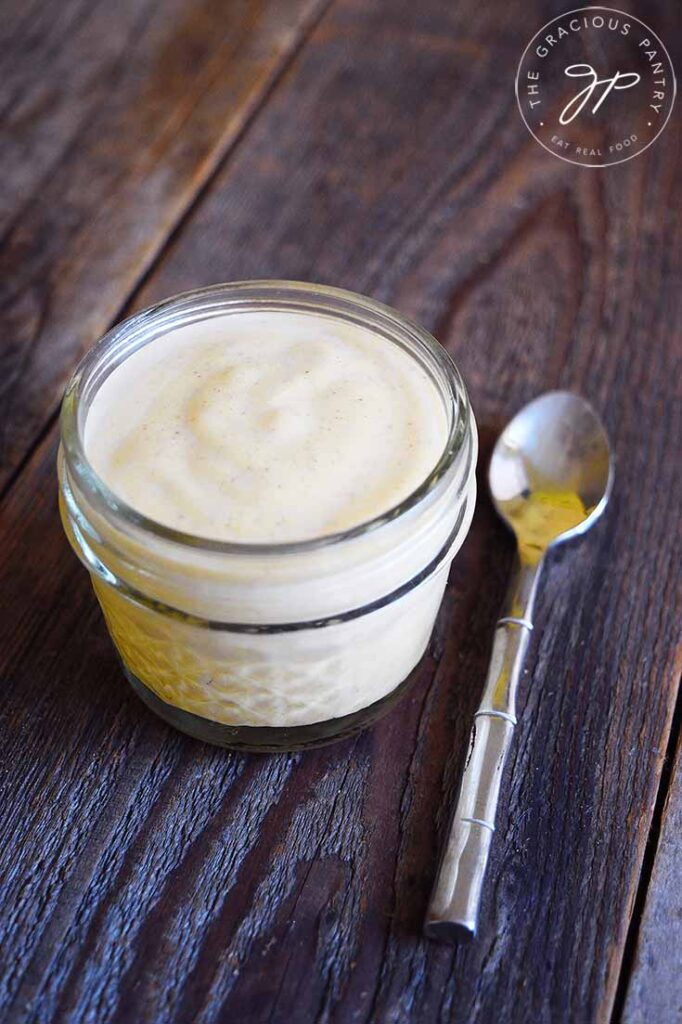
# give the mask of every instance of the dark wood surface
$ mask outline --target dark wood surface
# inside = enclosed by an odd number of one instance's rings
[[[60,5],[4,3],[3,77],[2,277],[3,501],[0,505],[0,718],[0,1018],[5,1022],[341,1023],[666,1022],[658,1012],[678,1012],[679,955],[666,914],[678,840],[679,796],[670,796],[680,669],[681,250],[680,119],[642,157],[604,171],[581,169],[550,157],[531,139],[518,116],[512,88],[516,62],[533,31],[564,7],[548,4],[391,0],[81,4]],[[373,729],[343,744],[303,754],[262,757],[226,754],[173,733],[143,708],[123,682],[85,574],[66,545],[55,508],[56,402],[76,357],[120,314],[176,291],[220,280],[271,276],[323,281],[369,293],[420,319],[451,350],[467,381],[482,433],[482,468],[499,426],[525,401],[549,387],[571,387],[590,397],[605,418],[617,459],[617,483],[608,516],[587,539],[553,559],[544,584],[491,863],[479,938],[457,952],[422,940],[420,927],[485,668],[493,625],[512,552],[482,490],[472,532],[455,563],[430,650],[409,697]],[[636,8],[671,46],[680,38],[678,8],[660,1]]]
[[[277,4],[239,0],[116,0],[60,0],[58,17],[54,5],[44,0],[29,5],[3,0],[8,21],[0,59],[0,107],[4,115],[0,137],[3,176],[0,203],[0,328],[4,342],[0,357],[0,400],[5,414],[0,425],[0,486],[10,479],[58,403],[72,364],[112,322],[210,177],[257,112],[321,9],[321,0],[278,0]]]

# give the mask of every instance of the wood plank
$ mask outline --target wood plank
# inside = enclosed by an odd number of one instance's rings
[[[0,426],[0,488],[7,481],[56,406],[74,362],[110,324],[168,236],[249,119],[324,0],[279,0],[275,3],[213,0],[124,0],[120,2],[64,0],[57,15],[53,4],[6,4],[5,42],[0,49],[0,108],[2,115],[3,176],[0,191],[0,404],[4,413]]]
[[[622,1020],[624,1024],[646,1024],[650,1021],[676,1021],[682,1019],[682,986],[680,982],[680,952],[682,948],[682,865],[680,859],[680,837],[682,833],[682,740],[678,747],[667,797],[662,816],[660,834],[653,869],[648,887],[643,917],[640,925],[634,967],[629,982]]]
[[[0,953],[8,958],[0,998],[6,1019],[127,1021],[430,1022],[508,1022],[608,1021],[669,730],[679,665],[677,541],[670,528],[682,500],[676,457],[682,433],[676,325],[680,315],[678,125],[640,158],[600,175],[563,164],[540,151],[516,116],[508,74],[543,11],[533,5],[508,4],[503,13],[481,4],[336,2],[324,18],[133,304],[214,280],[267,275],[322,280],[372,293],[421,319],[449,347],[466,376],[482,430],[483,464],[497,428],[522,402],[547,387],[570,386],[590,396],[605,416],[619,464],[613,506],[595,533],[555,560],[544,584],[513,761],[494,847],[480,936],[472,948],[455,952],[423,941],[420,928],[510,559],[510,544],[482,493],[472,534],[455,564],[430,652],[410,696],[383,721],[354,741],[303,755],[262,758],[224,754],[174,734],[153,718],[125,689],[83,573],[60,536],[54,487],[55,433],[46,438],[0,511],[0,546],[3,751],[0,841]],[[671,14],[658,5],[655,19],[663,36]]]

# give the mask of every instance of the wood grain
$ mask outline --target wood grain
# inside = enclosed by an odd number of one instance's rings
[[[213,0],[124,0],[117,4],[64,0],[56,18],[53,4],[10,5],[0,57],[3,171],[0,223],[0,402],[5,414],[0,425],[0,488],[20,464],[37,433],[56,408],[70,367],[114,320],[131,291],[254,111],[321,5],[321,0],[279,0],[275,3]]]
[[[480,936],[470,949],[455,951],[422,940],[421,923],[486,664],[491,633],[511,556],[510,543],[482,492],[474,527],[454,566],[430,651],[409,696],[375,728],[341,745],[290,757],[228,755],[175,734],[154,719],[126,689],[81,568],[68,550],[56,516],[54,430],[40,443],[0,510],[0,551],[3,750],[0,777],[0,1003],[7,1021],[303,1022],[411,1024],[609,1022],[671,721],[680,667],[678,539],[675,533],[682,493],[677,464],[682,431],[680,392],[680,129],[675,125],[639,159],[599,174],[560,163],[537,148],[517,116],[510,82],[531,30],[551,15],[531,5],[336,1],[328,10],[128,307],[219,279],[277,276],[327,281],[373,294],[416,316],[448,346],[465,375],[481,427],[483,468],[495,433],[522,402],[548,387],[569,386],[591,397],[606,419],[617,461],[616,490],[607,517],[588,538],[555,558],[544,582],[518,728],[490,869]],[[676,38],[671,8],[653,4],[644,14],[667,40]]]
[[[670,787],[663,811],[659,838],[643,916],[639,929],[634,969],[629,980],[623,1018],[624,1024],[645,1024],[649,1021],[677,1021],[682,1019],[682,987],[679,976],[680,954],[682,947],[682,867],[680,863],[680,837],[682,833],[682,744],[679,745],[672,771]]]

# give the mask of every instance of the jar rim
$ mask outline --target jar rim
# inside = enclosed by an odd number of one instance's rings
[[[361,537],[395,520],[422,504],[456,461],[471,430],[471,409],[463,379],[449,353],[419,324],[389,306],[351,291],[320,284],[282,280],[252,280],[214,285],[179,293],[123,319],[103,335],[79,362],[65,390],[60,417],[60,431],[66,466],[81,493],[98,513],[115,517],[122,525],[148,533],[161,540],[200,551],[231,555],[287,555],[317,550]],[[105,359],[135,340],[139,341],[128,354],[145,344],[150,328],[168,323],[169,330],[179,326],[177,315],[184,312],[191,317],[181,322],[192,322],[241,308],[273,308],[280,311],[317,312],[342,319],[353,319],[383,333],[391,342],[414,347],[438,369],[447,387],[452,410],[447,439],[439,459],[426,478],[400,502],[385,511],[350,528],[312,538],[281,542],[243,542],[219,540],[175,529],[141,513],[114,492],[92,466],[85,453],[79,413],[84,392]]]

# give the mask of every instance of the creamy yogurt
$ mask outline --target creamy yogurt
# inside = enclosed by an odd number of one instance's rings
[[[286,746],[327,737],[357,712],[363,719],[409,675],[427,646],[452,561],[469,528],[475,500],[476,427],[457,371],[431,337],[393,312],[359,296],[320,287],[278,282],[222,286],[180,297],[118,326],[86,357],[67,390],[63,411],[60,465],[62,519],[72,545],[89,570],[111,634],[133,686],[166,720],[203,738],[231,745],[236,742],[268,748],[280,741],[253,739],[252,727],[266,727]],[[309,727],[304,736],[280,731]]]
[[[215,540],[276,543],[308,539],[353,528],[399,504],[429,475],[444,449],[448,431],[445,408],[432,380],[408,352],[363,326],[299,313],[245,312],[199,321],[152,340],[117,367],[97,392],[86,421],[85,451],[93,467],[114,492],[136,510],[165,525]]]

